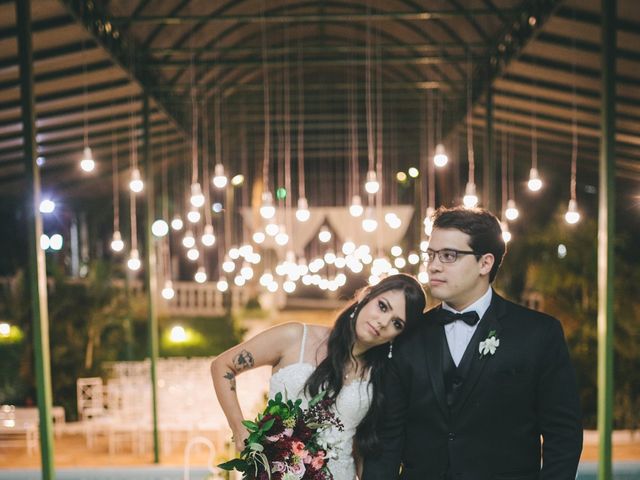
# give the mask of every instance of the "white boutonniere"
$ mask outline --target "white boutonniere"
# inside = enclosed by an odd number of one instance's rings
[[[500,340],[494,335],[496,334],[495,330],[491,330],[486,339],[479,344],[479,349],[480,357],[483,357],[489,354],[494,355],[496,351],[500,344]]]

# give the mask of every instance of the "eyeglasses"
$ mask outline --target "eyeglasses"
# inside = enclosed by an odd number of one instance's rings
[[[482,256],[474,251],[465,251],[454,249],[446,248],[438,250],[427,249],[426,253],[428,262],[433,262],[437,254],[440,263],[453,263],[457,260],[459,255],[469,255]]]

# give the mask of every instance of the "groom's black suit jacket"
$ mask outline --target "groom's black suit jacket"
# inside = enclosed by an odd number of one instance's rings
[[[421,480],[442,479],[465,480],[494,480],[575,479],[582,446],[582,425],[576,381],[560,323],[556,319],[505,300],[493,292],[491,305],[481,320],[460,364],[464,378],[452,397],[444,376],[449,353],[444,328],[436,320],[440,307],[430,310],[417,328],[394,348],[392,364],[385,378],[385,408],[379,432],[382,448],[381,454],[365,458],[364,480]],[[478,346],[493,330],[500,343],[494,354],[480,355]]]

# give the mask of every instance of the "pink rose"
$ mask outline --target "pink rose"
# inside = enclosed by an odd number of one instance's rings
[[[291,450],[293,454],[303,458],[309,453],[306,451],[304,443],[303,443],[299,441],[293,441],[291,445]]]
[[[291,437],[293,434],[293,428],[285,428],[282,434],[287,437]]]
[[[321,469],[324,464],[325,460],[325,452],[323,451],[319,451],[316,456],[312,459],[311,464],[313,468],[317,470]]]

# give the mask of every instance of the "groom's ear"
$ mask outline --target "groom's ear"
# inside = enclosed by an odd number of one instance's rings
[[[492,269],[495,262],[495,256],[491,253],[487,253],[482,255],[479,261],[480,263],[480,273],[482,276],[489,275]]]

